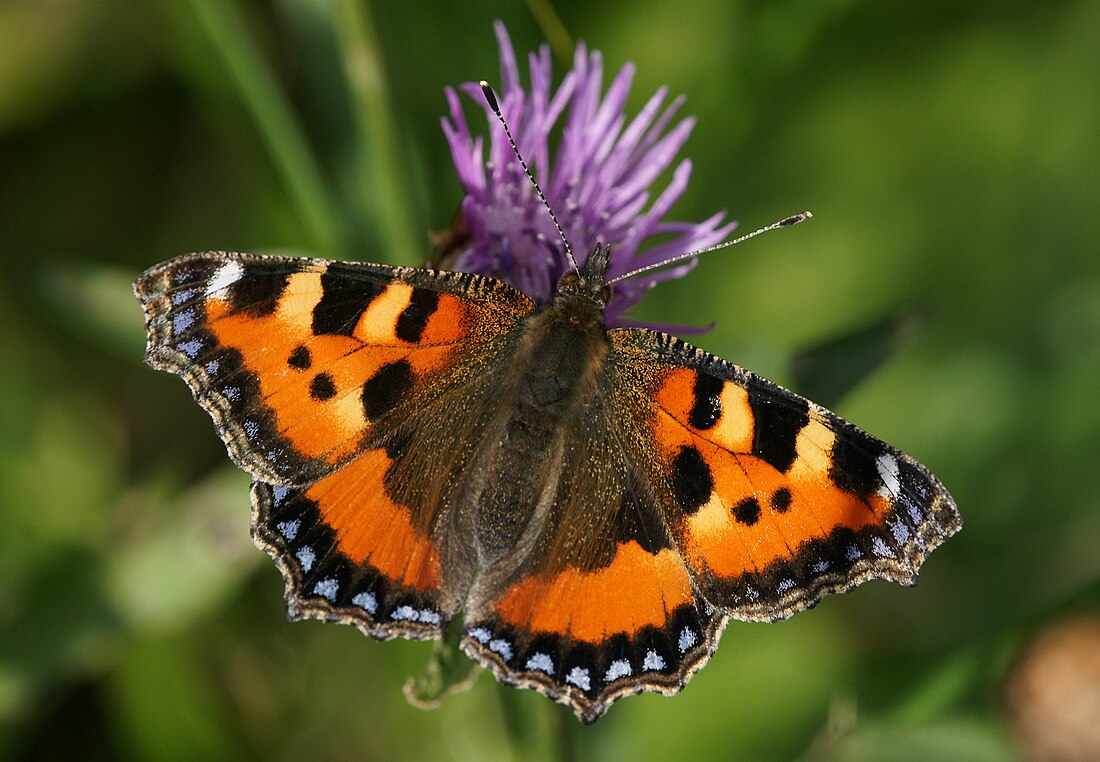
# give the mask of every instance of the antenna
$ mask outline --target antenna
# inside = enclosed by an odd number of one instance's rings
[[[547,211],[562,241],[566,254],[575,271],[579,269],[570,245],[562,228],[543,192],[519,151],[514,139],[500,109],[494,92],[491,87],[485,80],[478,82],[489,106],[502,125],[512,150],[535,190],[541,202]]]
[[[663,267],[679,261],[699,255],[730,247],[743,242],[763,233],[782,227],[789,227],[800,223],[812,217],[811,212],[806,211],[788,217],[730,241],[723,242],[706,248],[681,254],[669,259],[637,269],[616,277],[608,281],[607,285],[626,279],[651,270]]]

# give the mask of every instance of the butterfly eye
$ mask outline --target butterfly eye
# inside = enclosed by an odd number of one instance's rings
[[[601,297],[605,305],[610,303],[613,296],[613,287],[610,285],[605,285],[601,290]]]
[[[579,276],[575,270],[570,270],[562,276],[559,285],[559,289],[568,286],[574,285],[578,280]]]

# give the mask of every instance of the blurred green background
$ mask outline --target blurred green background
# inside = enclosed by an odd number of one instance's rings
[[[1100,4],[1089,2],[627,1],[361,3],[354,0],[5,0],[0,2],[0,756],[11,757],[504,760],[565,754],[604,759],[1014,759],[1013,725],[1028,703],[1005,705],[1004,687],[1034,634],[1100,610],[1100,492],[1088,480],[1100,450],[1100,233],[1098,160]],[[724,357],[807,392],[791,369],[796,354],[899,314],[919,317],[892,359],[836,403],[838,412],[926,462],[953,491],[966,527],[930,558],[914,590],[875,581],[779,625],[732,623],[716,656],[680,696],[626,698],[589,729],[537,694],[502,689],[488,676],[430,713],[410,708],[400,688],[428,660],[429,644],[369,641],[350,627],[285,621],[280,574],[249,541],[247,478],[231,467],[209,421],[179,380],[141,365],[144,334],[129,282],[151,264],[193,250],[289,251],[412,265],[427,255],[427,230],[446,227],[461,197],[440,127],[444,85],[500,76],[491,21],[503,19],[521,56],[549,36],[557,45],[559,75],[576,38],[603,51],[608,70],[636,61],[631,113],[662,83],[683,94],[699,122],[683,153],[695,161],[693,182],[672,216],[696,221],[723,207],[747,230],[809,207],[813,221],[707,258],[690,277],[661,286],[638,306],[645,319],[719,326],[696,343]]]

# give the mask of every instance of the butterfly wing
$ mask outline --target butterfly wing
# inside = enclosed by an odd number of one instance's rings
[[[737,619],[770,621],[785,618],[818,602],[825,594],[842,592],[874,577],[912,585],[925,556],[962,526],[954,502],[944,487],[922,464],[821,407],[785,389],[673,337],[649,331],[625,330],[611,333],[617,352],[636,368],[645,368],[637,383],[623,386],[629,408],[650,407],[645,421],[658,458],[648,466],[664,497],[665,511],[677,545],[699,588],[713,605]]]
[[[181,375],[212,418],[234,461],[253,475],[253,537],[271,555],[285,574],[290,615],[351,621],[375,637],[430,637],[438,634],[449,605],[443,593],[443,552],[436,533],[454,476],[465,468],[469,447],[492,404],[494,375],[486,370],[508,352],[509,335],[517,319],[533,307],[529,299],[505,284],[477,276],[352,263],[220,253],[186,255],[155,267],[137,279],[135,290],[146,310],[149,365]]]
[[[183,376],[200,404],[211,414],[234,462],[263,481],[287,485],[311,482],[332,472],[367,447],[383,417],[425,377],[439,375],[461,355],[469,356],[504,333],[533,305],[527,297],[502,283],[470,274],[442,273],[380,265],[214,252],[186,255],[154,267],[138,278],[134,288],[145,310],[149,342],[145,360],[152,366]]]
[[[408,451],[384,447],[364,452],[342,468],[312,484],[286,488],[254,480],[252,487],[253,521],[253,541],[273,558],[285,578],[288,613],[291,619],[311,618],[353,624],[372,637],[387,639],[399,636],[413,639],[438,638],[454,609],[447,602],[441,550],[435,529],[441,518],[439,510],[397,494],[389,483],[390,475],[408,461]]]
[[[505,682],[534,688],[570,706],[586,723],[595,720],[619,697],[646,690],[674,693],[710,658],[728,619],[773,620],[787,617],[832,592],[841,592],[875,576],[911,584],[925,555],[961,526],[957,510],[943,486],[920,464],[827,411],[771,383],[674,338],[650,331],[628,329],[609,332],[612,346],[597,393],[563,428],[562,464],[540,541],[523,561],[523,573],[486,590],[481,608],[474,606],[463,647]]]

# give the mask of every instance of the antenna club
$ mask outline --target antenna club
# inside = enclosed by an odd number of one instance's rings
[[[775,226],[779,227],[787,227],[795,225],[809,219],[814,215],[808,210],[801,213],[793,215],[782,220]]]
[[[501,112],[494,91],[487,81],[481,80],[479,83],[485,98],[492,111],[499,116]]]

